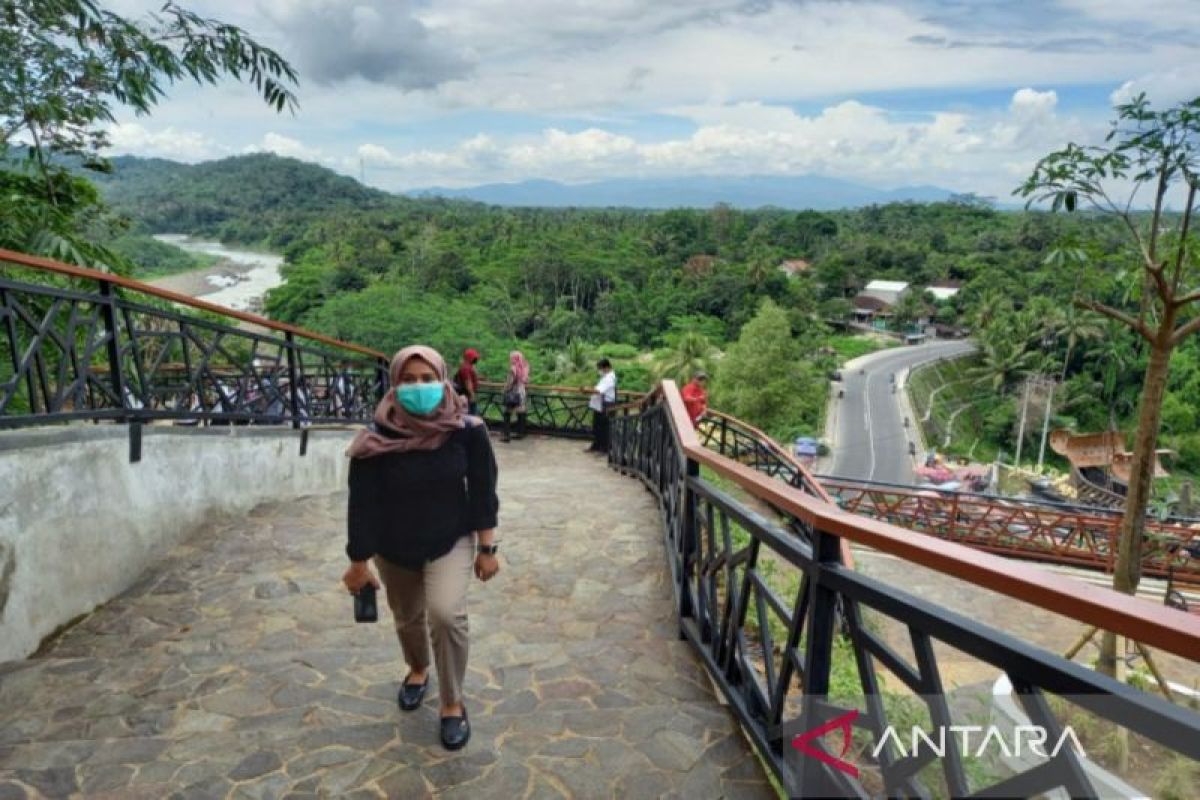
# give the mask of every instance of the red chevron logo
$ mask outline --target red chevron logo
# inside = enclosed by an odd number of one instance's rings
[[[854,709],[824,724],[793,737],[791,744],[797,750],[845,773],[857,779],[860,771],[855,765],[841,759],[848,752],[852,739],[852,726],[860,711]],[[811,740],[819,739],[827,733],[837,729],[841,730],[843,737],[841,753],[835,757],[821,749],[810,745]]]

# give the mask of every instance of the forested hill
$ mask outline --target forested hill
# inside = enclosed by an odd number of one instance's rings
[[[652,179],[618,179],[571,185],[545,180],[535,180],[503,184],[490,184],[458,189],[434,188],[409,191],[408,195],[469,199],[497,205],[532,207],[619,207],[665,209],[685,207],[706,208],[723,203],[739,208],[754,209],[768,206],[798,210],[831,210],[897,202],[934,202],[950,200],[951,191],[930,186],[903,187],[892,190],[882,190],[843,180],[818,176],[800,176],[692,176]]]
[[[941,322],[964,322],[974,329],[983,352],[968,393],[980,413],[965,447],[984,453],[1010,447],[1018,430],[1023,381],[1028,374],[1052,374],[1062,379],[1053,424],[1083,431],[1132,426],[1146,350],[1135,340],[1070,305],[1082,277],[1095,297],[1119,307],[1131,291],[1118,228],[1093,216],[1001,211],[967,199],[943,203],[898,203],[841,211],[738,210],[727,206],[671,210],[508,208],[457,200],[409,199],[375,191],[315,165],[260,154],[193,166],[121,158],[103,186],[112,203],[151,229],[193,233],[272,249],[286,255],[285,285],[271,292],[265,305],[271,316],[386,351],[419,339],[452,354],[469,345],[483,349],[485,375],[502,377],[509,349],[521,348],[530,356],[538,380],[580,385],[590,379],[589,365],[601,353],[615,360],[625,388],[644,388],[660,373],[682,378],[699,364],[715,368],[715,404],[781,437],[818,432],[833,349],[843,343],[828,324],[849,316],[852,297],[872,279],[900,280],[921,287],[951,280],[963,288],[952,300],[934,303],[917,292],[897,310],[897,320],[931,314]],[[1193,340],[1176,352],[1164,412],[1163,444],[1181,452],[1174,468],[1200,469],[1200,423],[1193,398],[1200,395],[1200,349]],[[1067,241],[1091,241],[1086,272],[1073,268],[1056,246]],[[779,266],[803,263],[791,276]]]
[[[370,188],[321,166],[294,159],[259,153],[191,165],[160,159],[146,159],[125,156],[112,159],[113,173],[88,175],[100,188],[106,200],[117,210],[127,215],[152,232],[179,231],[214,232],[228,222],[258,219],[265,227],[278,217],[340,209],[373,209],[404,202],[391,194]],[[239,239],[262,237],[261,228],[258,235],[240,235]]]

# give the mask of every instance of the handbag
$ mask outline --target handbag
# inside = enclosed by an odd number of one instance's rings
[[[523,398],[522,393],[517,387],[506,389],[503,396],[503,403],[505,407],[512,408],[518,407],[522,404]]]

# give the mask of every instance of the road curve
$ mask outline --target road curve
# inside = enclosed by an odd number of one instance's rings
[[[936,341],[921,345],[899,347],[870,354],[848,362],[842,369],[843,383],[834,387],[843,391],[845,395],[837,401],[835,434],[832,438],[833,457],[830,475],[838,477],[863,479],[902,484],[914,484],[913,464],[907,450],[912,434],[904,426],[898,391],[894,393],[891,377],[902,370],[929,361],[946,358],[973,350],[974,345],[966,341]]]

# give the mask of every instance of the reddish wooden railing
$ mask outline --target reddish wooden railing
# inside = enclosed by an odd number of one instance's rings
[[[1111,574],[1116,563],[1119,515],[1005,500],[1001,498],[859,483],[851,480],[824,478],[822,483],[845,510],[1004,556],[1089,568]],[[1147,520],[1142,562],[1143,574],[1164,578],[1173,575],[1175,582],[1200,585],[1200,528]]]
[[[703,445],[691,424],[676,385],[666,380],[650,398],[660,397],[670,410],[672,424],[687,457],[707,467],[756,498],[794,516],[817,529],[1006,596],[1195,661],[1200,661],[1200,617],[1021,563],[962,544],[926,536],[915,536],[907,529],[847,511],[721,455]]]

